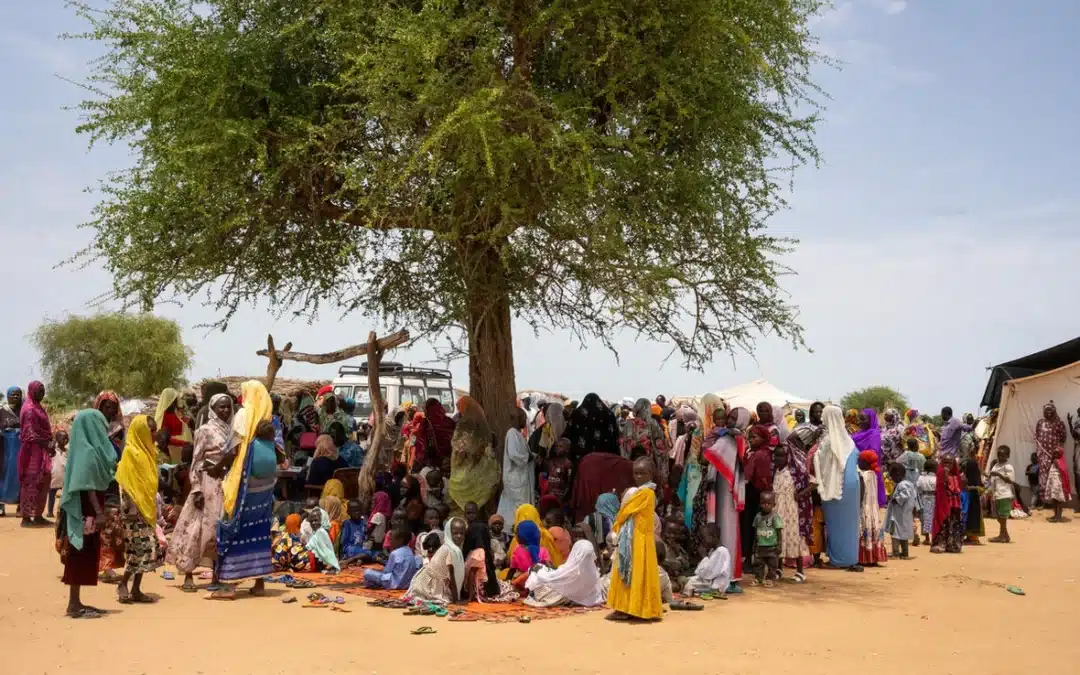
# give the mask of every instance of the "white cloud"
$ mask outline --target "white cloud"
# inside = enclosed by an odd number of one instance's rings
[[[896,15],[905,11],[908,3],[904,0],[890,0],[883,3],[882,10],[889,15]]]

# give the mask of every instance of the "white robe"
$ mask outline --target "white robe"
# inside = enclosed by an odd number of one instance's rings
[[[531,591],[542,585],[558,593],[573,603],[587,607],[596,606],[603,602],[599,588],[600,576],[595,560],[595,548],[589,540],[578,540],[572,549],[566,562],[556,569],[544,568],[530,574],[525,583],[526,588]]]

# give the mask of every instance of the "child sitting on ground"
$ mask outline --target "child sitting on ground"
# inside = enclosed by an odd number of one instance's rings
[[[891,537],[893,556],[905,561],[909,559],[909,542],[916,536],[914,528],[914,513],[918,505],[918,495],[915,485],[908,479],[906,467],[898,462],[889,465],[889,475],[895,486],[885,514],[884,529]]]
[[[989,485],[994,502],[994,512],[999,524],[999,535],[988,540],[993,543],[1010,543],[1011,539],[1007,529],[1007,524],[1012,508],[1013,499],[1019,486],[1015,483],[1015,472],[1009,461],[1011,450],[1008,446],[1002,445],[997,450],[996,457],[988,469]],[[1035,485],[1037,490],[1037,481]]]
[[[342,566],[355,561],[365,561],[370,560],[372,556],[371,551],[364,547],[364,542],[367,532],[367,523],[361,501],[353,499],[349,501],[347,506],[348,518],[342,525],[340,537],[342,561]]]
[[[387,533],[384,536],[382,543],[382,549],[376,557],[378,562],[385,562],[391,551],[391,533],[397,529],[408,531],[409,529],[407,515],[405,508],[398,508],[393,510],[390,519]],[[415,539],[411,534],[408,543],[411,549],[415,543]]]
[[[426,490],[424,496],[424,503],[426,507],[439,509],[442,506],[446,504],[445,493],[445,484],[442,472],[436,468],[431,468],[423,477],[426,483]]]
[[[690,576],[693,571],[690,555],[685,549],[683,544],[687,536],[687,531],[683,522],[679,520],[669,520],[664,527],[663,536],[663,541],[666,551],[665,562],[660,563],[672,578],[679,582],[685,583],[686,578]],[[704,557],[708,555],[709,550],[699,554]]]
[[[662,604],[671,604],[674,600],[671,580],[664,566],[666,555],[666,548],[663,541],[656,541],[655,544],[661,596],[661,600]]]
[[[753,526],[755,533],[753,548],[753,556],[756,568],[756,583],[768,588],[773,586],[773,579],[778,570],[779,556],[779,544],[784,526],[783,521],[775,511],[775,494],[771,491],[763,491],[760,497],[760,512],[754,517]]]
[[[489,518],[489,525],[490,541],[494,565],[496,569],[505,569],[508,564],[507,550],[510,542],[510,538],[509,534],[505,532],[505,520],[501,515],[495,514]]]
[[[434,555],[443,544],[443,536],[441,532],[437,531],[433,531],[426,534],[422,539],[422,548],[423,552],[422,559],[422,564],[427,565]]]
[[[424,521],[423,530],[416,536],[414,548],[416,555],[423,557],[425,548],[424,541],[430,535],[434,534],[439,535],[442,529],[442,522],[436,509],[430,508],[426,508],[424,515]]]
[[[421,566],[421,561],[413,552],[409,544],[410,533],[407,529],[395,528],[390,532],[390,553],[386,563],[381,571],[372,569],[365,570],[364,575],[365,584],[370,588],[378,588],[386,590],[403,590],[408,588],[414,576]]]
[[[924,537],[924,545],[930,546],[935,508],[937,480],[937,461],[932,458],[926,458],[922,474],[919,476],[916,486],[918,494],[920,518],[920,530]]]
[[[304,545],[310,556],[310,571],[324,571],[332,574],[340,571],[340,564],[335,553],[329,534],[329,528],[323,517],[324,511],[317,507],[308,513],[306,520],[312,532],[309,538],[305,541]]]
[[[703,530],[701,537],[701,548],[707,550],[707,554],[702,557],[696,568],[694,575],[688,578],[683,586],[683,594],[689,596],[699,595],[705,593],[717,593],[723,596],[731,582],[731,557],[726,548],[718,545],[719,536],[713,527],[708,527]]]

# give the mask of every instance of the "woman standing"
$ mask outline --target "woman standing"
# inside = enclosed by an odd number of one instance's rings
[[[225,461],[232,460],[223,483],[223,508],[217,531],[218,565],[219,578],[224,582],[235,582],[256,578],[252,593],[258,595],[265,591],[262,577],[272,572],[272,553],[271,530],[273,496],[278,458],[274,442],[274,429],[270,420],[272,408],[271,399],[264,385],[257,380],[250,380],[241,385],[243,408],[234,416],[233,429],[240,441],[235,451]],[[214,592],[215,599],[235,599],[235,590],[231,587]],[[212,472],[220,476],[221,465]]]
[[[592,452],[605,452],[613,454],[620,454],[619,443],[619,430],[615,415],[603,402],[597,394],[589,393],[570,415],[566,433],[571,442],[570,456],[575,466],[586,455]]]
[[[516,510],[520,505],[534,502],[535,468],[533,458],[523,433],[527,425],[527,420],[524,410],[518,408],[514,414],[514,427],[506,432],[502,473],[502,490],[497,511],[507,522],[512,522]]]
[[[0,401],[0,431],[2,438],[0,445],[0,517],[6,516],[6,503],[19,503],[19,482],[18,459],[20,451],[20,414],[23,403],[23,393],[21,388],[14,386],[9,388],[6,393],[6,401]]]
[[[884,411],[884,426],[881,433],[881,467],[886,468],[899,460],[905,449],[905,445],[903,436],[904,426],[897,409],[891,408]],[[887,491],[891,494],[891,488]]]
[[[728,574],[730,581],[728,592],[742,592],[737,583],[742,579],[743,565],[743,551],[741,543],[739,513],[744,508],[746,483],[740,458],[746,453],[746,440],[742,430],[750,422],[750,411],[743,407],[737,407],[727,412],[719,398],[707,396],[702,399],[702,424],[708,426],[703,444],[704,456],[716,471],[715,494],[716,513],[715,522],[719,530],[720,544],[728,551],[730,568]],[[695,548],[701,540],[700,533],[691,533]]]
[[[1067,473],[1060,465],[1064,464],[1064,448],[1066,437],[1066,428],[1057,411],[1054,402],[1050,401],[1043,407],[1043,417],[1036,423],[1035,430],[1039,475],[1039,490],[1043,503],[1052,505],[1054,513],[1049,522],[1062,522],[1063,507],[1069,496]],[[24,421],[23,441],[24,447],[26,442],[25,422]]]
[[[151,604],[155,601],[141,591],[141,582],[144,574],[153,572],[158,566],[158,544],[155,530],[157,523],[157,511],[156,500],[158,485],[157,449],[153,439],[154,421],[144,415],[139,415],[132,420],[124,451],[117,466],[116,478],[121,490],[121,508],[124,526],[125,568],[123,576],[118,587],[118,600],[121,604],[142,603]],[[129,581],[133,584],[129,592],[128,585]]]
[[[826,430],[813,457],[814,474],[817,479],[827,534],[826,549],[831,566],[857,572],[863,570],[859,563],[860,497],[860,480],[855,445],[846,429],[843,414],[839,407],[832,405],[824,407],[823,420]]]
[[[452,439],[451,471],[448,487],[451,498],[460,510],[469,502],[474,502],[483,510],[491,499],[499,483],[499,466],[492,449],[493,436],[482,408],[473,398],[466,396],[459,401],[458,406],[461,416],[456,426]],[[492,510],[485,510],[489,515]]]
[[[106,390],[99,393],[95,400],[93,407],[101,412],[106,419],[109,438],[117,450],[118,458],[122,458],[122,453],[125,443],[125,431],[123,423],[123,418],[118,395],[112,391]]]
[[[870,407],[860,413],[858,419],[860,430],[851,436],[857,451],[873,451],[877,459],[874,470],[876,474],[877,494],[877,502],[879,507],[884,507],[887,502],[883,476],[881,472],[882,450],[882,434],[879,425],[876,411]]]
[[[21,443],[19,458],[20,502],[22,517],[22,527],[49,526],[53,523],[43,517],[44,508],[49,487],[49,457],[53,450],[53,437],[48,415],[40,403],[45,395],[45,387],[40,381],[34,381],[29,384],[27,389],[28,399],[22,406],[20,413]]]
[[[113,480],[116,464],[116,452],[108,438],[106,420],[98,410],[82,410],[73,420],[63,488],[57,522],[57,543],[64,566],[63,583],[70,587],[67,615],[72,618],[99,618],[105,614],[102,610],[81,603],[80,592],[81,586],[95,586],[97,581],[100,539],[98,532],[103,522],[105,498],[105,491]]]
[[[194,450],[190,474],[192,488],[178,519],[166,555],[166,562],[174,565],[185,574],[182,592],[196,592],[192,571],[205,559],[216,559],[216,530],[223,503],[222,480],[210,474],[207,470],[221,463],[226,455],[234,450],[241,440],[232,430],[233,409],[232,398],[226,393],[219,393],[212,396],[206,423],[195,431]],[[219,584],[216,563],[212,585],[215,589]]]
[[[964,526],[962,518],[962,496],[963,486],[960,472],[955,457],[943,455],[937,471],[936,491],[934,504],[931,553],[961,553],[964,537]]]
[[[168,454],[167,463],[180,465],[184,448],[191,443],[191,432],[189,426],[185,424],[178,411],[180,403],[180,396],[176,389],[170,387],[163,390],[160,395],[154,417],[156,428],[167,430],[169,435]]]

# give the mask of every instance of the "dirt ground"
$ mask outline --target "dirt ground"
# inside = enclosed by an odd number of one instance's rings
[[[6,675],[107,672],[111,675],[173,673],[419,673],[424,671],[561,675],[604,672],[737,673],[742,675],[907,673],[929,667],[938,673],[991,675],[1027,672],[1072,672],[1080,658],[1080,640],[1070,628],[1080,605],[1080,517],[1064,525],[1048,525],[1045,512],[1029,520],[1010,523],[1015,544],[966,547],[963,555],[931,555],[925,546],[912,550],[917,558],[860,574],[811,570],[807,585],[748,590],[742,597],[710,602],[702,613],[668,612],[659,624],[627,625],[603,621],[604,612],[524,624],[451,623],[431,617],[405,617],[398,611],[367,607],[363,598],[346,595],[351,615],[281,604],[281,597],[298,591],[271,590],[268,598],[244,596],[232,603],[207,602],[205,593],[189,595],[178,591],[179,580],[148,579],[144,589],[161,597],[155,606],[118,606],[114,586],[101,585],[84,591],[85,602],[113,611],[102,619],[77,621],[64,618],[66,594],[50,530],[21,530],[15,518],[0,519],[0,671]],[[408,631],[427,623],[438,629],[437,635],[413,636]],[[1009,583],[1022,587],[1027,595],[1021,598],[1004,590]]]

